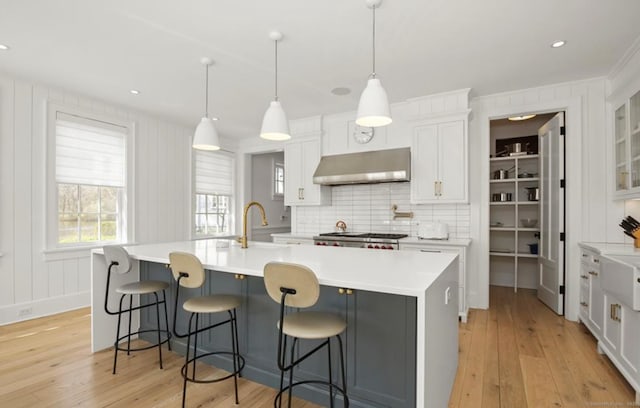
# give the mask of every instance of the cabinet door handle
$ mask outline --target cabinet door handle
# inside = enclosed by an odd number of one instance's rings
[[[584,258],[588,257],[588,255],[584,253],[582,255],[583,259]]]
[[[586,275],[581,275],[581,278],[587,280],[588,278],[588,276]]]
[[[352,295],[354,292],[354,290],[352,289],[346,289],[346,294],[348,295]]]
[[[599,259],[598,258],[594,258],[593,261],[595,263],[599,263]]]
[[[301,188],[302,196],[302,200],[306,199],[305,198],[304,195],[304,188]]]
[[[425,249],[420,249],[420,252],[435,253],[440,253],[443,251],[439,250]]]
[[[621,310],[621,305],[619,304],[615,304],[614,315],[614,320],[618,322],[621,322],[621,317],[619,314],[619,313]]]
[[[589,304],[583,301],[579,303],[581,304],[580,305],[584,307],[587,307],[588,305]]]
[[[593,276],[598,276],[598,273],[594,271],[589,271],[588,273]]]
[[[434,181],[434,196],[438,197],[438,181]]]
[[[246,276],[242,274],[235,274],[235,276],[234,276],[236,280],[244,280]]]
[[[437,182],[439,183],[439,188],[438,190],[439,194],[437,195],[442,196],[442,181]]]

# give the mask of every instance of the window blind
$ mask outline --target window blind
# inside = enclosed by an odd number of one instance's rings
[[[61,183],[124,187],[126,178],[126,144],[127,128],[125,127],[72,115],[56,112],[56,182]]]
[[[195,159],[195,193],[202,194],[232,195],[233,187],[233,158],[225,153],[196,150],[194,151]]]

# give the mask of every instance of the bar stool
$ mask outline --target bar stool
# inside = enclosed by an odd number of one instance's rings
[[[171,337],[168,324],[168,317],[165,291],[169,286],[167,282],[148,280],[128,283],[116,288],[116,292],[121,294],[118,311],[109,311],[108,302],[110,281],[112,270],[122,274],[128,273],[132,267],[128,252],[121,246],[113,245],[103,247],[104,254],[108,265],[107,281],[104,307],[107,314],[118,316],[116,339],[114,343],[114,361],[112,374],[116,373],[118,351],[126,351],[128,356],[133,351],[146,350],[158,346],[160,368],[163,369],[162,358],[162,344],[167,343],[170,351],[172,346],[169,341]],[[131,332],[132,311],[153,307],[154,305],[156,309],[157,327],[153,329],[139,330],[135,332]],[[157,332],[158,339],[156,343],[143,347],[131,348],[131,337],[145,332]],[[133,307],[133,296],[148,295],[152,294],[156,297],[154,302]],[[121,317],[127,312],[129,318],[127,334],[120,336]],[[164,305],[165,325],[166,330],[162,330],[160,326],[160,304]],[[129,295],[129,304],[128,308],[123,309],[123,301]],[[120,342],[124,339],[128,340],[126,348],[120,346]],[[157,295],[162,291],[162,301]],[[161,333],[167,336],[163,341]]]
[[[182,306],[184,310],[190,313],[188,333],[179,333],[176,329],[176,320],[180,287],[191,288],[199,288],[205,283],[205,274],[203,266],[199,259],[192,254],[183,252],[172,252],[169,256],[171,269],[174,277],[177,281],[173,326],[173,334],[180,338],[187,338],[187,344],[185,362],[181,369],[181,374],[183,378],[183,388],[182,407],[185,407],[187,381],[198,383],[210,383],[217,382],[234,377],[235,403],[239,404],[237,378],[245,364],[244,358],[239,353],[236,312],[236,308],[241,305],[242,298],[234,295],[211,295],[194,297],[185,301]],[[230,323],[232,351],[215,351],[197,355],[197,334]],[[205,380],[196,378],[196,360],[209,356],[222,354],[231,355],[233,362],[233,372],[223,377]],[[200,315],[204,313],[219,313],[228,312],[229,319],[198,329]],[[194,339],[193,357],[189,358],[192,335]],[[189,363],[193,363],[191,376],[188,372]]]
[[[318,301],[320,290],[319,283],[313,271],[306,266],[295,264],[279,262],[271,262],[264,266],[264,280],[266,289],[270,297],[276,302],[280,304],[280,316],[277,327],[279,331],[278,348],[278,365],[281,371],[280,384],[280,389],[274,400],[274,407],[280,407],[282,403],[282,394],[287,390],[289,395],[288,406],[291,407],[292,390],[294,386],[312,383],[327,385],[329,387],[330,407],[334,407],[334,389],[343,395],[345,408],[349,406],[347,391],[342,340],[340,335],[346,328],[346,322],[339,316],[329,313],[311,311],[305,312],[294,312],[285,315],[285,307],[306,308],[313,306]],[[329,382],[312,380],[293,382],[293,368],[326,345],[327,349],[329,368]],[[331,337],[337,337],[340,348],[340,356],[342,383],[342,387],[333,384],[331,361]],[[295,348],[299,339],[313,339],[318,340],[325,339],[322,343],[301,357],[295,358]],[[289,363],[286,362],[287,337],[293,338]],[[289,385],[284,388],[284,374],[289,371]]]

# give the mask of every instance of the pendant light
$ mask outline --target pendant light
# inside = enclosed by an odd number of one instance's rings
[[[205,115],[201,120],[197,127],[195,132],[192,146],[194,149],[214,151],[220,149],[220,142],[218,134],[214,124],[214,119],[209,118],[208,105],[208,99],[209,87],[208,80],[209,68],[213,62],[210,58],[204,57],[200,61],[205,67],[206,74],[205,75]]]
[[[371,8],[373,13],[373,37],[372,45],[373,55],[372,73],[369,78],[365,90],[362,92],[358,107],[356,124],[366,127],[376,127],[388,125],[392,122],[387,95],[379,80],[376,76],[375,67],[375,11],[381,4],[383,0],[365,0],[367,7]]]
[[[267,140],[280,141],[287,140],[291,138],[289,131],[288,121],[285,113],[280,103],[278,96],[278,56],[277,52],[278,48],[278,41],[282,39],[282,33],[274,31],[269,34],[269,38],[274,41],[275,45],[275,96],[264,116],[260,133],[260,137]]]

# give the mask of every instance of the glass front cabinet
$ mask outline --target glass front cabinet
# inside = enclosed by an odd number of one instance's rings
[[[615,196],[618,198],[627,198],[640,197],[640,91],[629,98],[613,106],[614,110],[614,127],[613,131],[614,137],[615,183]]]

